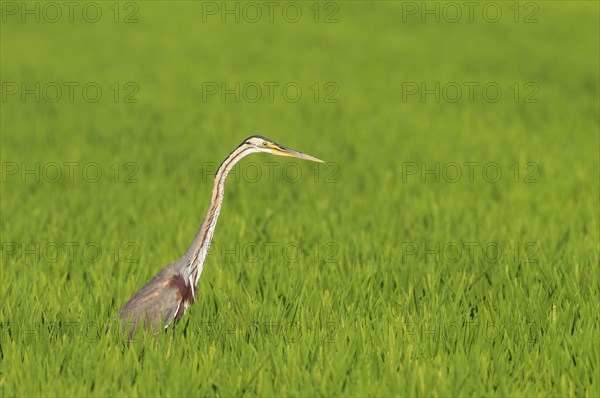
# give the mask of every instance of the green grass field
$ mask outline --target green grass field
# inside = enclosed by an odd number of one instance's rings
[[[186,2],[1,2],[1,235],[0,388],[3,396],[457,396],[600,396],[599,153],[599,5],[592,1],[481,2],[471,12],[464,2],[332,2],[256,3]],[[258,133],[329,162],[321,165],[260,154],[244,159],[228,180],[224,206],[194,304],[179,324],[154,340],[142,332],[128,346],[113,326],[120,306],[153,275],[185,252],[205,215],[216,167],[245,137]]]

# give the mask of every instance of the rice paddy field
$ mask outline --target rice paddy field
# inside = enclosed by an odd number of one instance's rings
[[[257,2],[129,1],[63,2],[1,1],[1,227],[0,390],[3,396],[600,396],[599,135],[600,5],[591,1],[457,2],[338,1]],[[196,296],[196,302],[177,325],[156,336],[141,331],[128,343],[118,328],[118,309],[144,283],[187,250],[206,212],[217,166],[237,145],[254,133],[327,161],[321,164],[262,154],[251,155],[236,166],[227,180],[224,205]]]

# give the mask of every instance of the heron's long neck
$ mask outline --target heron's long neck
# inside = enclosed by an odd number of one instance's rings
[[[227,175],[237,162],[250,153],[255,152],[252,147],[241,145],[228,156],[220,166],[215,176],[213,189],[210,204],[201,226],[193,242],[188,249],[184,257],[188,260],[188,265],[185,270],[184,277],[189,280],[190,286],[196,286],[203,268],[213,236],[223,201],[224,195],[224,186]]]

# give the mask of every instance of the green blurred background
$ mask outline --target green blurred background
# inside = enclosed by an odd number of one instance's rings
[[[0,386],[4,395],[404,395],[598,395],[599,280],[599,5],[588,1],[484,2],[165,2],[1,2],[1,30],[2,284]],[[261,155],[243,161],[228,184],[223,212],[199,287],[197,301],[178,327],[154,341],[143,337],[130,347],[100,332],[131,294],[165,265],[179,257],[193,238],[208,205],[214,169],[245,137],[257,133],[330,162],[319,166]],[[490,245],[502,253],[489,256],[482,248]],[[447,251],[460,246],[459,260]],[[291,256],[284,249],[291,246],[298,254]]]

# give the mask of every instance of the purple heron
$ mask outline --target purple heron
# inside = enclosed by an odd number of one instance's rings
[[[166,328],[171,324],[177,323],[184,314],[188,306],[195,301],[196,289],[208,252],[213,236],[224,198],[224,185],[228,174],[238,161],[250,154],[261,152],[319,162],[323,161],[309,155],[284,147],[265,137],[254,135],[245,140],[222,162],[215,175],[211,199],[207,212],[194,240],[182,257],[165,267],[132,296],[120,309],[121,326],[124,331],[128,326],[130,338],[142,322],[146,329],[151,328],[157,330],[161,324]]]

